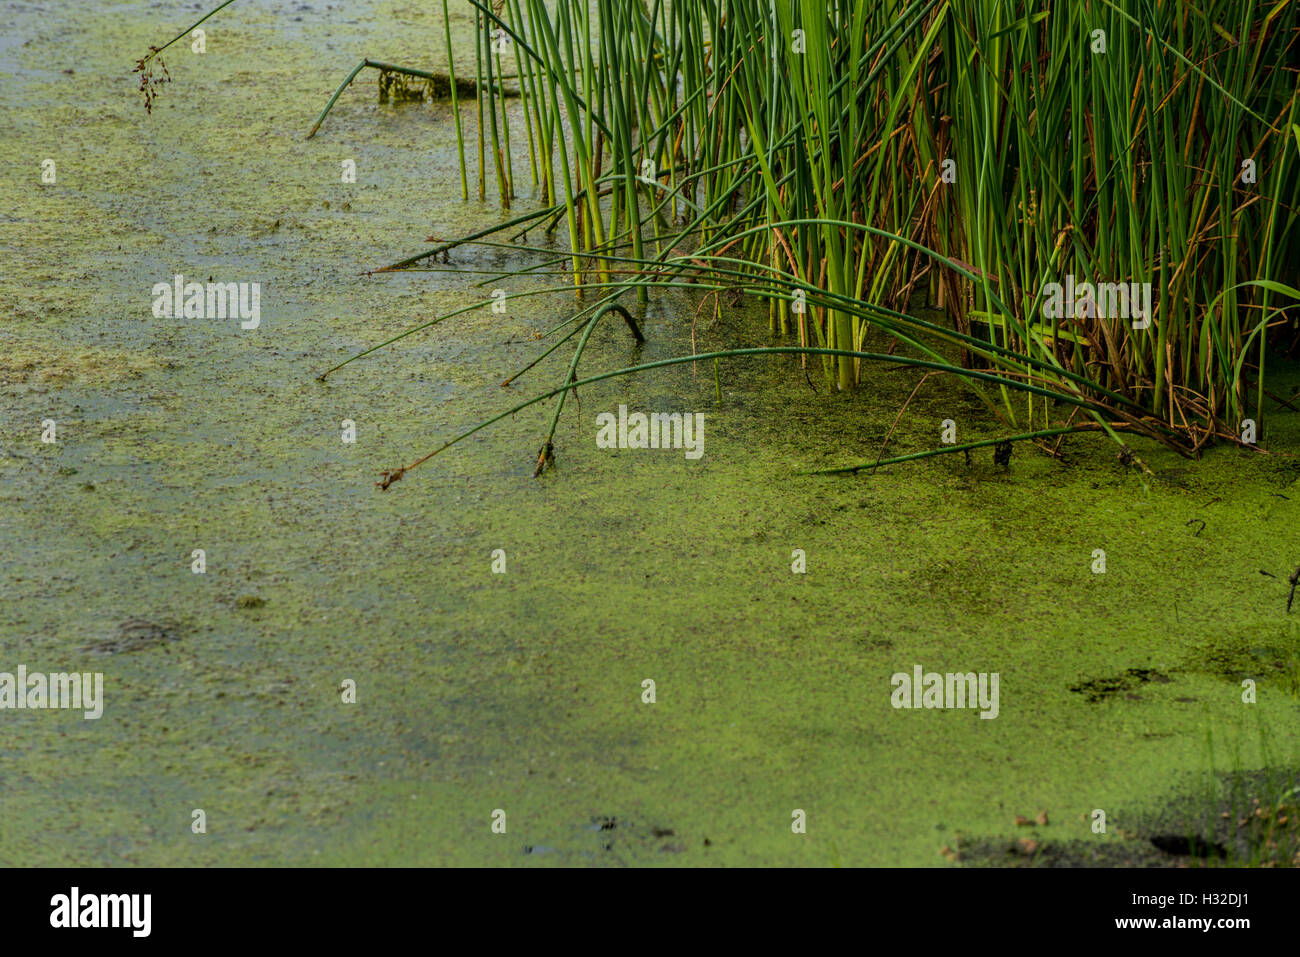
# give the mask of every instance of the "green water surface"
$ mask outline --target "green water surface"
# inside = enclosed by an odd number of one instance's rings
[[[476,273],[359,274],[506,216],[490,199],[461,203],[452,117],[447,104],[380,105],[365,73],[310,142],[302,138],[337,83],[361,57],[441,69],[441,25],[425,3],[235,4],[208,23],[205,55],[180,44],[164,54],[173,79],[146,116],[130,65],[197,16],[189,6],[10,3],[0,14],[0,249],[0,670],[103,671],[105,714],[0,710],[0,863],[121,865],[378,864],[952,865],[942,849],[1024,833],[1012,820],[1049,812],[1037,838],[1103,844],[1141,841],[1138,823],[1214,771],[1294,768],[1300,717],[1300,610],[1286,614],[1287,576],[1300,562],[1300,467],[1294,458],[1217,447],[1195,463],[1139,442],[1150,476],[1121,465],[1104,437],[1070,438],[1063,462],[1021,447],[1005,471],[987,449],[840,479],[795,474],[873,456],[932,448],[947,417],[965,441],[1002,433],[971,396],[933,377],[899,416],[918,379],[911,370],[879,369],[855,396],[827,395],[824,377],[790,357],[722,365],[684,365],[587,387],[566,408],[557,438],[557,470],[531,478],[551,406],[536,406],[481,433],[379,493],[374,480],[461,430],[562,379],[567,348],[505,390],[499,384],[547,345],[533,338],[573,311],[569,293],[452,318],[317,383],[321,370],[416,323],[485,297]],[[709,348],[769,344],[763,310],[714,312],[685,296],[663,296],[646,309],[640,349],[614,321],[596,332],[583,363],[587,373],[680,354]],[[245,332],[236,321],[153,318],[151,287],[174,276],[261,283],[261,328]],[[705,455],[596,448],[594,415],[618,408],[705,413]],[[924,669],[1000,674],[1000,712],[892,709],[890,675]],[[1280,454],[1300,447],[1300,414],[1281,410],[1267,419],[1267,446]],[[460,270],[494,270],[530,260],[503,250],[462,248],[451,257]],[[520,126],[515,137],[516,213],[535,207]],[[42,159],[56,159],[57,184],[40,183]],[[41,444],[43,419],[57,421],[58,443]],[[1242,680],[1257,681],[1257,704],[1242,704]],[[1090,830],[1093,809],[1108,812],[1107,834]],[[357,162],[357,184],[340,182],[344,159]],[[207,834],[191,832],[193,809],[206,812]],[[191,573],[191,551],[202,548],[207,572]],[[805,551],[807,573],[791,573],[793,550]],[[341,441],[342,420],[356,422],[356,444]],[[806,812],[807,833],[791,832],[794,809]],[[357,703],[342,703],[343,681],[356,681]]]

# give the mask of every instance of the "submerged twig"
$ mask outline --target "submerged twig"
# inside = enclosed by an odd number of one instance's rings
[[[541,475],[545,468],[549,465],[553,467],[555,460],[553,444],[549,438],[540,451],[533,477],[537,477]]]
[[[601,319],[610,312],[617,312],[624,318],[638,345],[644,343],[644,338],[632,316],[621,305],[611,302],[596,311],[587,323],[569,366],[566,382],[571,383],[576,382],[576,371],[578,363],[590,336]],[[568,394],[567,390],[560,393],[552,419],[546,441],[541,451],[534,477],[539,476],[548,463],[554,464],[553,440],[563,406]]]
[[[378,68],[382,77],[388,74],[397,74],[426,80],[425,88],[431,98],[443,95],[441,91],[445,88],[450,96],[452,91],[468,95],[475,95],[479,87],[476,81],[455,78],[453,74],[439,74],[414,68],[404,67],[365,58],[350,72],[331,97],[305,138],[310,139],[316,134],[341,94],[364,68]],[[518,92],[501,87],[498,91],[499,95],[507,97],[517,96]]]

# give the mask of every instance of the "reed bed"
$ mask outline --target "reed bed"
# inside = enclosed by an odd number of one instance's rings
[[[584,303],[548,352],[590,328],[609,304],[668,288],[693,288],[720,310],[727,292],[766,299],[771,332],[840,389],[868,388],[879,344],[968,384],[1018,437],[1054,436],[1077,428],[1142,434],[1192,457],[1214,439],[1251,443],[1242,422],[1262,424],[1268,334],[1294,336],[1300,239],[1296,223],[1300,137],[1297,111],[1300,11],[1294,2],[1107,0],[1068,2],[989,0],[470,0],[477,23],[478,189],[513,209],[525,174],[539,208],[464,241],[507,242],[537,261],[501,276],[566,277]],[[507,67],[518,78],[527,148],[509,142],[509,115],[498,78]],[[443,244],[389,268],[413,268],[450,248]],[[586,333],[580,336],[561,394],[574,378]],[[544,231],[547,243],[522,242],[519,228]],[[1082,293],[1058,297],[1053,283]]]

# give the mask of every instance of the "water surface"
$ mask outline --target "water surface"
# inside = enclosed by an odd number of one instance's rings
[[[362,56],[425,67],[441,48],[441,25],[422,5],[240,2],[209,21],[206,55],[179,45],[165,55],[174,81],[146,116],[129,66],[198,15],[177,5],[10,3],[0,15],[4,275],[0,289],[0,669],[103,671],[107,686],[102,720],[61,712],[0,711],[0,862],[12,864],[948,864],[941,850],[1020,835],[1013,818],[1049,812],[1036,837],[1123,849],[1143,843],[1142,822],[1213,772],[1294,768],[1300,651],[1284,578],[1299,563],[1300,470],[1292,458],[1217,449],[1195,464],[1139,444],[1152,477],[1122,467],[1105,439],[1070,439],[1064,463],[1022,449],[1003,471],[987,449],[844,480],[798,476],[798,470],[873,457],[888,433],[897,453],[932,447],[946,417],[969,439],[1000,433],[971,397],[933,378],[898,417],[917,379],[907,370],[880,370],[858,396],[833,396],[790,357],[721,367],[687,365],[587,387],[567,406],[557,439],[558,470],[531,478],[550,405],[506,419],[379,493],[373,481],[461,430],[562,379],[567,349],[506,390],[499,383],[545,347],[535,338],[574,308],[567,294],[448,320],[317,383],[321,370],[412,325],[484,297],[474,273],[359,274],[504,216],[494,202],[460,202],[453,119],[446,105],[381,106],[364,74],[311,142],[301,138],[337,83]],[[763,312],[713,312],[680,295],[650,304],[639,350],[613,321],[594,336],[583,366],[592,371],[681,354],[697,348],[768,344]],[[150,288],[174,276],[262,283],[261,328],[243,332],[235,321],[154,319]],[[618,408],[706,413],[706,455],[595,448],[595,414]],[[1000,673],[1000,714],[892,709],[890,675],[924,669]],[[1271,448],[1296,450],[1300,417],[1283,411],[1268,421]],[[452,263],[466,271],[501,268],[509,252],[457,250]],[[516,213],[534,204],[518,133]],[[1085,816],[1101,807],[1112,827],[1094,835]],[[57,184],[39,183],[45,157],[57,160]],[[58,444],[39,442],[45,418],[58,422]],[[340,183],[342,160],[356,160],[358,183]],[[1258,681],[1258,704],[1241,703],[1245,678]],[[191,833],[193,809],[206,811],[208,833]],[[807,574],[791,573],[793,549],[807,553]],[[791,833],[793,810],[807,812],[807,834]],[[506,551],[506,574],[492,574],[493,549]],[[341,442],[342,420],[356,422],[357,443]],[[206,550],[206,573],[190,572],[196,548]],[[642,703],[643,680],[656,682],[657,703]],[[357,704],[340,701],[347,679],[357,682]],[[506,834],[491,831],[494,810],[507,812]],[[1096,548],[1107,554],[1106,574],[1091,572]]]

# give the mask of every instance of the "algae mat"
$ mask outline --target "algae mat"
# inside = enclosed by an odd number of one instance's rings
[[[344,95],[316,139],[301,139],[338,81],[362,57],[426,67],[441,26],[425,9],[384,3],[278,5],[238,3],[208,23],[204,55],[179,47],[167,59],[173,79],[146,116],[129,67],[144,49],[188,23],[192,12],[114,3],[5,5],[0,50],[5,267],[0,290],[0,671],[103,673],[103,717],[53,710],[0,710],[0,862],[8,864],[951,864],[965,847],[1017,837],[1016,816],[1036,820],[1036,838],[1123,850],[1142,841],[1140,822],[1217,772],[1288,773],[1300,727],[1300,614],[1286,612],[1286,575],[1300,563],[1300,470],[1292,458],[1218,449],[1193,464],[1141,447],[1152,477],[1122,467],[1104,440],[1072,440],[1063,463],[1019,452],[1008,468],[953,456],[848,480],[798,476],[800,470],[874,456],[915,383],[908,372],[884,369],[859,396],[834,397],[789,358],[686,367],[585,387],[560,422],[557,471],[530,477],[549,411],[542,405],[505,420],[379,493],[377,476],[564,375],[558,355],[506,391],[499,384],[543,347],[534,337],[568,314],[569,298],[448,320],[317,383],[322,369],[417,322],[483,298],[473,271],[500,268],[510,252],[457,250],[451,271],[363,277],[361,273],[503,216],[493,203],[460,203],[452,118],[445,104],[380,105],[366,76]],[[639,350],[612,324],[598,332],[583,364],[590,371],[682,354],[695,346],[764,345],[765,318],[737,310],[712,323],[684,298],[652,302]],[[597,448],[596,414],[629,410],[704,413],[704,455]],[[153,287],[175,277],[261,284],[260,322],[155,317]],[[894,676],[914,670],[999,675],[998,711],[893,708]],[[893,428],[892,450],[929,448],[948,417],[970,438],[999,432],[959,390],[926,387]],[[1281,453],[1300,447],[1300,415],[1270,417],[1267,444]]]

